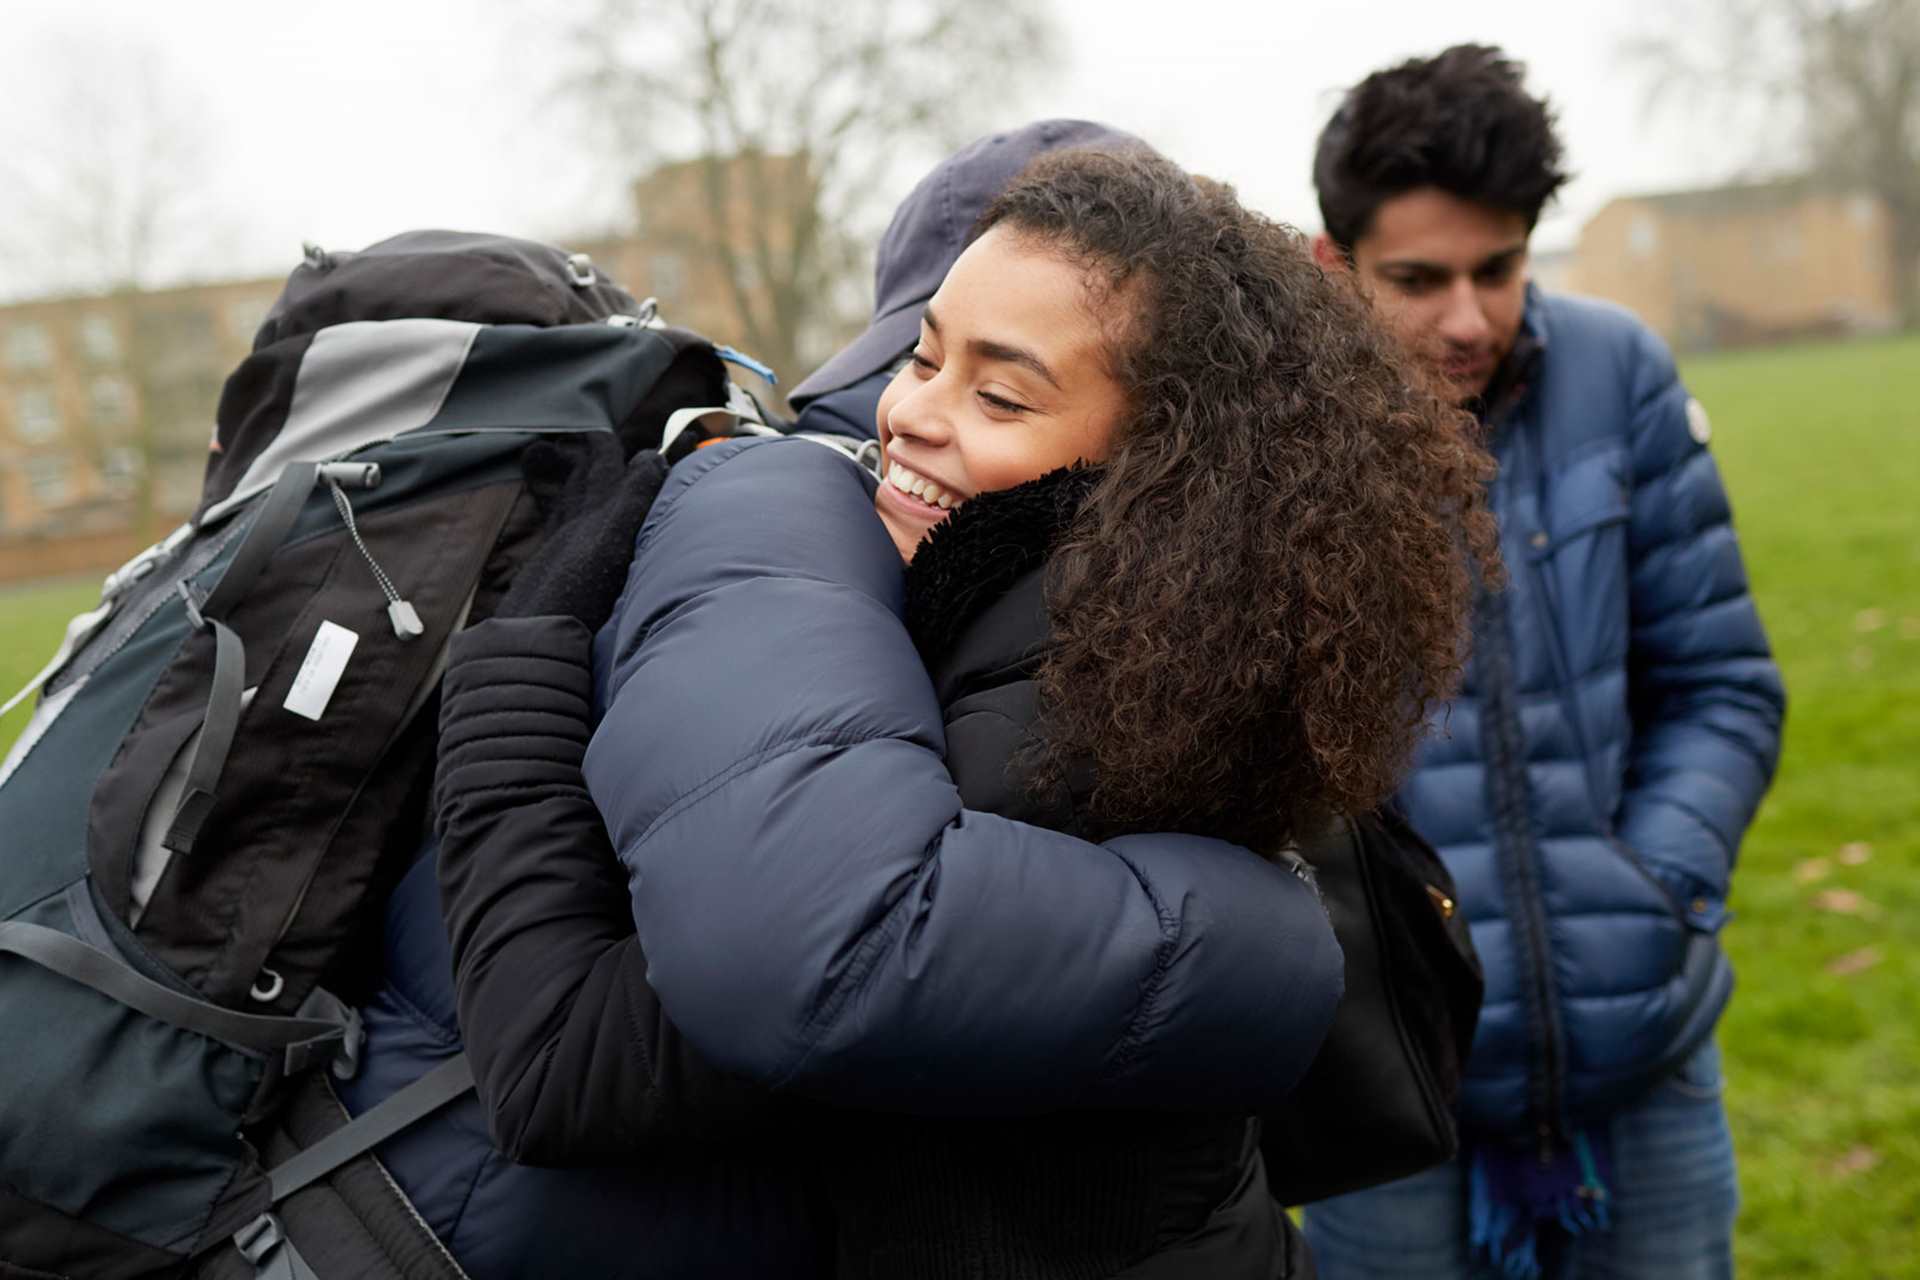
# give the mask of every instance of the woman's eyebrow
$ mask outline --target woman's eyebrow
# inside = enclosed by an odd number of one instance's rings
[[[1024,348],[986,339],[975,339],[968,342],[969,349],[979,358],[1016,364],[1031,371],[1051,385],[1057,390],[1061,388],[1057,379],[1045,363],[1034,353]]]

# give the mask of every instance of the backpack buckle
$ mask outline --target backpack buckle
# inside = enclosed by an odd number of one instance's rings
[[[349,1008],[343,1033],[329,1066],[330,1072],[335,1078],[343,1081],[353,1079],[359,1071],[365,1035],[363,1020],[358,1010]]]
[[[188,618],[196,630],[205,629],[207,623],[200,610],[199,602],[195,600],[189,583],[185,578],[176,583],[176,589],[184,604]]]
[[[269,1211],[261,1214],[234,1234],[233,1243],[245,1259],[256,1267],[286,1240],[284,1228],[277,1215]]]

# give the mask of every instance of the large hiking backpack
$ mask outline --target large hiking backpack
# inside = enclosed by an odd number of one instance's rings
[[[201,502],[189,523],[106,579],[100,607],[79,617],[40,679],[41,701],[0,775],[0,1277],[180,1275],[217,1250],[285,1275],[307,1271],[282,1240],[275,1203],[470,1084],[460,1058],[347,1130],[287,1105],[318,1072],[351,1070],[359,1042],[352,1007],[374,975],[381,901],[420,848],[433,757],[437,682],[452,632],[486,615],[544,535],[518,456],[537,435],[616,431],[631,454],[711,406],[740,403],[713,345],[663,324],[576,254],[498,237],[419,231],[350,255],[309,250],[223,393]],[[426,1249],[409,1275],[458,1275],[452,1260]]]

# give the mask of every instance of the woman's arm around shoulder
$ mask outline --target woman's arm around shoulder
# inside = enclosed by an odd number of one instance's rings
[[[441,894],[454,958],[459,1022],[496,1146],[521,1163],[573,1164],[625,1158],[667,1142],[746,1137],[766,1126],[771,1103],[764,1089],[712,1069],[681,1040],[646,981],[646,964],[628,912],[623,876],[579,772],[590,726],[589,634],[574,618],[547,616],[491,619],[456,637],[445,686],[438,795]]]
[[[1283,1098],[1314,1057],[1342,990],[1342,958],[1313,889],[1286,871],[1224,842],[1181,835],[1133,835],[1098,844],[963,808],[944,762],[941,712],[922,662],[901,622],[902,563],[872,510],[872,482],[840,455],[801,439],[716,447],[677,470],[649,519],[607,647],[607,711],[586,754],[586,779],[629,876],[634,916],[660,999],[690,1040],[724,1069],[835,1101],[935,1111],[1013,1111],[1075,1106],[1257,1107]]]

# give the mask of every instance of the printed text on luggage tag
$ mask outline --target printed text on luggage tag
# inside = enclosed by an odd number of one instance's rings
[[[357,633],[329,621],[323,620],[283,704],[287,710],[316,722],[322,717],[358,641]]]

